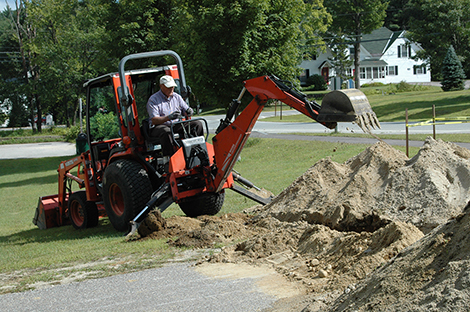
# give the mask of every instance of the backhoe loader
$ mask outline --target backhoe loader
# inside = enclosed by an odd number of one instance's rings
[[[189,130],[182,138],[175,135],[176,151],[168,160],[163,156],[160,143],[148,134],[148,122],[145,106],[150,95],[157,91],[159,78],[163,75],[171,75],[177,83],[176,91],[186,100],[191,90],[186,84],[182,61],[176,52],[168,50],[128,55],[121,60],[117,72],[91,79],[84,84],[86,91],[86,130],[89,149],[74,158],[61,162],[58,169],[59,194],[40,197],[33,221],[41,229],[72,224],[77,230],[96,226],[100,217],[107,216],[116,230],[134,233],[150,211],[155,208],[163,211],[173,203],[177,203],[186,216],[214,215],[219,212],[223,204],[226,189],[231,189],[259,203],[266,204],[271,200],[257,195],[249,189],[253,184],[235,172],[233,168],[256,122],[266,103],[271,100],[279,100],[330,129],[335,129],[337,122],[355,122],[365,131],[381,127],[364,94],[356,89],[329,92],[324,98],[321,106],[295,89],[292,84],[273,76],[263,76],[245,81],[238,98],[232,101],[225,118],[221,120],[212,141],[208,143],[209,127],[204,118],[192,118],[205,124],[204,136],[191,137]],[[118,125],[118,136],[110,138],[98,137],[93,128],[93,116],[100,113],[103,106],[115,112],[114,117]],[[126,63],[156,58],[170,60],[169,65],[139,69],[125,70]],[[242,98],[247,93],[251,94],[252,101],[238,114]],[[187,124],[189,120],[181,120],[177,123]]]

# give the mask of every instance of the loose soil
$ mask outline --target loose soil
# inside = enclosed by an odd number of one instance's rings
[[[139,228],[140,239],[168,238],[168,244],[193,248],[210,248],[221,247],[221,251],[200,260],[196,267],[207,274],[221,272],[221,266],[258,268],[277,272],[275,285],[290,284],[294,290],[282,298],[271,311],[466,311],[470,303],[470,237],[470,209],[465,208],[470,199],[470,151],[454,144],[428,138],[416,156],[410,159],[406,155],[383,142],[379,142],[342,164],[337,163],[328,158],[320,160],[265,206],[258,205],[240,213],[194,219],[176,216],[164,220],[158,212],[153,212],[143,227]]]

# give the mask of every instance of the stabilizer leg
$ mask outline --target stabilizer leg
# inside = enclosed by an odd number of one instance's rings
[[[162,213],[169,206],[173,203],[173,199],[171,195],[171,189],[169,183],[165,183],[153,194],[151,199],[145,206],[141,212],[130,222],[131,226],[130,232],[126,236],[127,239],[129,239],[136,235],[138,231],[140,225],[148,215],[150,211],[157,207]]]

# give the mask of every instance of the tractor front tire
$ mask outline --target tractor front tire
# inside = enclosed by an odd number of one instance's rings
[[[223,205],[224,201],[225,195],[224,191],[218,193],[206,193],[186,199],[179,203],[181,210],[189,217],[197,217],[203,215],[216,215],[221,209]]]
[[[110,164],[106,169],[104,175],[104,182],[103,197],[106,212],[114,228],[119,231],[128,231],[130,227],[130,221],[144,208],[146,203],[150,200],[152,192],[152,186],[148,175],[144,168],[138,163],[133,160],[122,159]]]
[[[98,224],[98,220],[99,218],[97,206],[94,202],[87,201],[86,191],[78,191],[73,193],[69,196],[68,203],[68,217],[72,224],[75,229],[82,229],[94,227]]]

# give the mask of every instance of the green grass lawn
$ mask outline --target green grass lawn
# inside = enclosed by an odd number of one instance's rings
[[[433,88],[429,90],[382,95],[369,95],[368,99],[374,111],[379,117],[379,121],[405,121],[405,110],[408,109],[409,120],[412,121],[432,119],[432,105],[435,105],[436,113],[436,117],[444,117],[448,118],[466,116],[470,116],[470,91],[466,90],[449,92],[444,92],[439,89]]]
[[[408,109],[408,117],[410,122],[432,119],[432,105],[435,105],[436,113],[436,117],[443,117],[448,118],[466,116],[470,116],[470,91],[466,90],[449,92],[443,92],[439,87],[429,87],[428,90],[393,93],[374,92],[377,88],[365,88],[361,89],[366,95],[373,110],[376,114],[380,122],[405,122],[405,110]],[[304,115],[295,115],[293,116],[283,116],[281,121],[288,122],[308,122],[312,120]],[[274,117],[263,119],[263,121],[276,121],[280,120],[279,114],[278,117]],[[285,110],[291,109],[285,103],[283,106]]]
[[[59,163],[68,157],[53,157],[54,158],[6,160],[0,160],[0,238],[0,273],[28,272],[28,274],[18,274],[20,286],[13,289],[2,290],[0,283],[0,292],[24,290],[27,284],[36,281],[46,281],[55,278],[57,273],[51,273],[49,269],[66,267],[108,259],[127,259],[119,265],[99,272],[103,275],[139,270],[160,265],[175,254],[177,250],[167,245],[164,240],[146,240],[134,242],[126,242],[122,233],[117,233],[106,218],[102,219],[97,227],[79,231],[70,226],[40,230],[31,222],[40,196],[57,194],[57,168]],[[235,169],[258,186],[277,194],[290,184],[311,166],[324,157],[330,157],[334,160],[341,163],[365,149],[368,145],[353,145],[337,143],[297,141],[252,138],[241,154],[241,159],[236,165]],[[220,214],[231,212],[239,212],[256,204],[237,193],[227,190],[225,203]],[[183,215],[175,204],[163,213],[166,218],[174,214]]]

